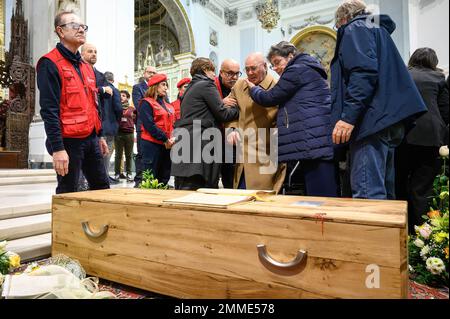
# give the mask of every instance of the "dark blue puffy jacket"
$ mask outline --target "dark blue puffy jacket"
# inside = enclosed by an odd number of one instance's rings
[[[333,159],[333,149],[331,137],[331,96],[327,80],[327,75],[322,66],[316,59],[306,54],[299,54],[289,62],[277,85],[269,91],[265,91],[258,85],[251,90],[251,96],[256,103],[265,106],[279,105],[278,119],[279,147],[279,162],[283,162],[314,159],[327,160]]]
[[[390,35],[394,32],[396,25],[388,15],[372,16],[362,15],[357,17],[339,29],[335,56],[332,62],[332,79],[333,125],[340,120],[356,126],[351,138],[358,141],[402,121],[410,127],[417,117],[427,111],[425,104],[411,76]]]

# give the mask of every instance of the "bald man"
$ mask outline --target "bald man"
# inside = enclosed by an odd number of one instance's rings
[[[81,53],[82,59],[93,67],[96,78],[96,85],[98,89],[99,95],[99,106],[100,106],[102,122],[104,126],[108,127],[105,123],[106,118],[108,113],[105,109],[105,105],[111,105],[112,101],[113,94],[113,90],[107,80],[104,73],[100,72],[95,66],[98,60],[98,53],[97,49],[95,45],[91,43],[85,43],[81,48]],[[114,149],[114,137],[112,133],[104,130],[105,137],[108,147],[109,151],[109,155],[105,157],[104,161],[105,163],[105,168],[109,177],[110,184],[118,184],[119,180],[109,176],[109,163],[110,157]],[[79,184],[85,184],[82,179]],[[84,185],[80,185],[82,189]],[[83,176],[80,177],[83,179]]]
[[[238,144],[239,148],[243,150],[243,158],[236,165],[233,182],[233,188],[257,190],[274,190],[279,192],[284,181],[285,175],[285,166],[279,166],[275,171],[263,169],[270,165],[266,162],[270,157],[270,143],[271,129],[276,128],[278,110],[277,106],[269,107],[264,107],[254,102],[250,95],[250,90],[246,80],[242,79],[237,81],[233,88],[229,97],[238,103],[240,111],[240,115],[238,120],[226,124],[226,128],[233,128],[238,129],[244,132],[249,129],[256,133],[260,133],[259,129],[265,129],[265,150],[259,149],[260,136],[257,136],[255,144],[251,138],[242,138],[237,131],[228,135],[227,142],[234,145]],[[259,85],[266,90],[273,88],[277,82],[268,72],[268,65],[262,53],[258,52],[249,55],[245,63],[245,70],[249,81],[255,85]],[[256,158],[256,163],[250,163],[249,159]]]
[[[230,59],[226,59],[222,63],[219,76],[215,79],[215,83],[223,100],[225,105],[229,107],[236,106],[237,103],[235,99],[229,97],[231,90],[234,86],[242,74],[240,70],[240,66],[238,62],[234,60]],[[233,189],[233,182],[235,166],[234,163],[224,163],[222,164],[221,171],[222,183],[225,188]],[[225,145],[225,138],[224,143]]]

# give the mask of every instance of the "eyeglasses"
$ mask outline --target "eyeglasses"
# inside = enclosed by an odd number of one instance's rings
[[[260,64],[254,66],[246,67],[245,66],[245,70],[247,73],[251,71],[252,72],[256,72],[258,70],[259,66],[264,65],[264,63],[260,63]]]
[[[69,26],[71,29],[75,30],[79,30],[80,28],[80,26],[83,30],[83,31],[87,32],[89,28],[87,25],[83,24],[76,23],[74,22],[63,24],[58,26],[61,27]]]
[[[238,78],[242,76],[242,72],[239,72],[241,71],[234,73],[236,72],[231,72],[230,70],[229,72],[221,71],[229,78],[238,77]]]

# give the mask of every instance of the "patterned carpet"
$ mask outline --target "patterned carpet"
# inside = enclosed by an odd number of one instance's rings
[[[172,297],[164,296],[135,288],[104,280],[100,280],[100,286],[99,284],[100,291],[109,291],[116,295],[118,299],[168,299]],[[420,284],[410,280],[409,287],[409,299],[449,299],[449,287],[444,287],[440,289],[429,287]],[[16,270],[12,273],[18,273],[22,272],[26,269],[27,265],[24,265]],[[38,262],[41,266],[46,264],[46,260],[42,260]]]
[[[102,280],[100,286],[101,290],[105,290],[109,291],[113,293],[120,299],[166,299],[170,297],[159,295],[149,292],[106,281]],[[449,289],[445,287],[446,288],[438,289],[429,287],[420,284],[410,280],[409,295],[408,299],[449,299]]]

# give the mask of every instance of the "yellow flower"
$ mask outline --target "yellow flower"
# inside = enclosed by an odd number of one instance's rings
[[[20,261],[21,263],[20,256],[14,253],[10,253],[12,254],[9,254],[9,259],[10,267],[12,268],[16,268],[20,266]]]
[[[437,217],[441,217],[441,214],[439,210],[435,210],[437,211],[431,211],[427,214],[430,219],[436,218]]]
[[[448,233],[442,232],[438,233],[433,236],[433,238],[436,243],[440,243],[444,241],[444,240],[448,238]]]

